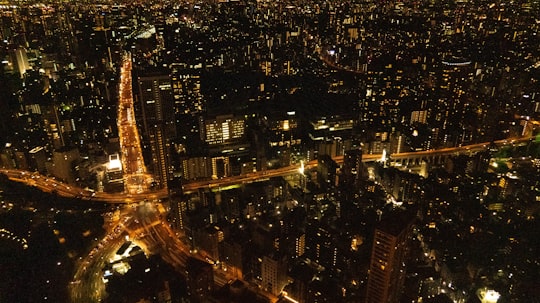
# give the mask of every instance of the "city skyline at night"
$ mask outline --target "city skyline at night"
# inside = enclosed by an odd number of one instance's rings
[[[510,2],[476,1],[297,1],[216,0],[210,1],[101,2],[97,3],[10,1],[0,2],[0,267],[5,274],[0,280],[0,302],[355,302],[364,303],[441,302],[470,303],[540,302],[540,224],[540,2],[533,0]]]

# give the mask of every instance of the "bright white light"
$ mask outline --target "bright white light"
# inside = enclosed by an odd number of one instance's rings
[[[387,160],[387,154],[386,149],[383,149],[382,155],[380,161],[382,162],[386,162]]]
[[[118,154],[114,154],[109,156],[109,161],[107,167],[107,168],[109,171],[114,170],[121,170],[122,166],[120,159]]]
[[[485,299],[488,300],[490,302],[497,302],[500,297],[500,294],[497,292],[493,290],[489,290],[486,292]]]
[[[482,303],[497,303],[499,298],[500,298],[500,294],[496,291],[485,288],[484,289],[480,289],[477,291],[477,295],[479,299],[480,299]]]

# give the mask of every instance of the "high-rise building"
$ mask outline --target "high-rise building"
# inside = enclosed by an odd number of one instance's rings
[[[19,167],[18,165],[17,158],[15,155],[16,150],[11,143],[6,143],[2,148],[0,151],[0,165],[5,168],[9,168],[10,169]]]
[[[52,162],[48,164],[50,165],[46,170],[61,180],[68,183],[73,184],[77,176],[75,174],[73,169],[76,162],[80,161],[80,154],[78,148],[72,148],[67,147],[60,149],[53,152]]]
[[[201,68],[197,68],[197,66],[188,66],[187,64],[179,63],[173,63],[171,66],[171,76],[170,76],[174,101],[175,111],[180,114],[195,115],[199,115],[205,112],[205,106],[201,92]]]
[[[292,266],[290,273],[293,283],[287,285],[285,290],[287,293],[288,297],[293,299],[300,303],[306,303],[311,302],[308,297],[309,293],[309,287],[310,283],[314,280],[315,269],[304,263],[297,263]]]
[[[124,185],[123,172],[119,154],[110,154],[109,157],[109,161],[107,164],[105,174],[106,179],[105,186],[105,191],[110,192],[122,192],[124,189]]]
[[[419,123],[426,124],[427,119],[427,115],[428,111],[424,109],[425,110],[416,110],[412,111],[410,121],[411,124],[415,123]]]
[[[476,70],[471,63],[462,58],[457,58],[450,56],[442,61],[442,64],[435,69],[438,80],[438,93],[436,103],[429,105],[427,120],[431,127],[437,130],[432,133],[434,143],[434,147],[447,146],[456,146],[460,144],[466,145],[472,138],[472,130],[470,125],[472,121],[465,121],[463,118],[467,112],[472,110],[473,103],[469,101],[470,97],[467,94],[468,88],[473,82]]]
[[[318,158],[317,170],[319,181],[324,188],[335,186],[336,180],[336,174],[338,166],[336,162],[328,155],[323,155]]]
[[[30,150],[28,154],[29,154],[29,168],[35,171],[37,171],[41,173],[46,173],[46,167],[47,155],[45,150],[41,145]]]
[[[211,226],[198,229],[194,229],[194,242],[196,249],[205,251],[207,256],[213,260],[218,261],[220,260],[219,249],[219,243],[223,241],[224,237],[224,233],[219,227],[215,226]]]
[[[151,152],[149,154],[151,169],[161,188],[168,188],[168,182],[171,177],[170,150],[170,140],[176,137],[176,128],[174,123],[174,119],[171,84],[168,75],[157,75],[153,76],[138,77],[138,89],[139,87],[138,101],[140,108],[139,120],[142,125],[142,133],[144,149]]]
[[[167,135],[171,137],[175,136],[174,118],[173,111],[172,91],[171,84],[168,75],[159,74],[157,75],[153,75],[138,77],[139,93],[138,97],[141,107],[143,118],[143,133],[149,133],[151,128],[156,124],[160,123],[166,126]]]
[[[359,112],[360,110],[359,121],[360,125],[372,131],[378,132],[390,130],[396,125],[399,120],[399,104],[404,85],[406,80],[403,74],[403,70],[399,67],[391,64],[389,64],[381,68],[367,71],[365,83],[365,97],[359,101]]]
[[[230,161],[228,164],[222,160],[216,167],[220,167],[230,169],[230,174],[235,175],[239,174],[242,170],[244,163],[251,163],[255,162],[253,158],[249,157],[251,144],[246,139],[246,122],[244,116],[224,115],[219,116],[205,120],[201,128],[201,137],[205,142],[205,152],[213,156],[229,156]],[[222,172],[215,171],[218,174]],[[222,170],[224,174],[226,170]]]
[[[231,175],[231,171],[229,161],[229,157],[219,156],[217,157],[193,157],[182,160],[182,176],[184,180],[206,179],[210,178],[215,179],[226,177]]]
[[[243,258],[245,258],[244,247],[246,245],[242,245],[237,241],[232,239],[228,240],[221,241],[221,250],[220,255],[222,255],[221,260],[223,263],[223,265],[234,277],[242,279],[244,267],[243,262],[244,262]]]
[[[201,91],[201,69],[202,65],[190,65],[183,63],[173,63],[170,67],[171,72],[170,76],[174,103],[174,113],[176,121],[178,136],[186,141],[192,143],[189,148],[193,148],[193,141],[203,140],[201,133],[205,130],[201,130],[202,122],[202,116],[206,111],[206,106]]]
[[[170,199],[171,213],[172,226],[176,229],[178,230],[182,230],[185,228],[187,208],[187,201],[186,201],[180,196],[175,196]]]
[[[245,129],[245,121],[243,117],[235,117],[232,115],[220,115],[214,119],[210,119],[205,121],[205,141],[210,145],[214,145],[228,143],[240,140],[244,137]]]
[[[57,105],[54,104],[41,107],[44,130],[46,131],[50,143],[54,149],[61,149],[66,145],[64,140],[64,136],[60,122],[59,114]]]
[[[27,70],[32,68],[31,67],[28,60],[26,49],[22,48],[18,48],[12,51],[12,62],[13,60],[15,70],[19,73],[20,77],[23,78],[26,73]]]
[[[340,183],[345,186],[353,186],[354,188],[358,188],[363,176],[362,150],[360,147],[359,149],[347,150],[344,154],[343,162],[342,175],[340,179]]]
[[[206,302],[204,298],[208,298],[213,288],[214,279],[212,265],[194,258],[189,258],[186,265],[186,275],[187,279],[188,292],[192,301],[190,302]]]
[[[338,257],[342,258],[340,253],[339,255],[338,247],[334,237],[336,233],[327,226],[318,226],[319,224],[310,223],[310,225],[306,230],[306,245],[305,250],[307,257],[317,264],[325,268],[334,268],[338,263]]]
[[[408,241],[411,235],[414,218],[413,213],[408,212],[404,213],[394,214],[382,220],[376,229],[374,235],[368,280],[366,299],[366,303],[395,303],[399,301],[406,273],[405,268],[405,262],[409,248]]]
[[[294,236],[295,246],[294,244],[295,249],[294,254],[296,257],[299,257],[303,255],[305,251],[305,233],[299,233],[295,238]]]
[[[262,287],[266,290],[275,295],[279,295],[283,289],[287,282],[287,269],[286,262],[284,258],[280,258],[268,256],[264,256],[261,265]]]

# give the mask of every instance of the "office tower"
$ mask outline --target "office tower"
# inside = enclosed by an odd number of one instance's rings
[[[24,170],[28,170],[28,161],[26,156],[26,152],[24,152],[20,150],[16,150],[14,153],[15,159],[15,163],[17,163],[17,168]]]
[[[411,112],[410,123],[410,124],[419,123],[426,124],[427,122],[427,118],[428,110],[424,109],[419,109],[421,110],[415,110]]]
[[[266,156],[276,157],[281,159],[282,165],[290,165],[294,158],[290,155],[301,149],[302,137],[301,130],[299,127],[299,120],[294,111],[289,111],[285,113],[281,112],[275,113],[271,113],[262,120],[262,124],[268,128],[262,133],[258,133],[255,137],[256,155],[257,153],[257,169],[260,170],[266,168]],[[268,142],[264,144],[259,144],[257,143],[265,140]],[[270,146],[268,150],[272,153],[268,155],[266,146]]]
[[[224,216],[226,220],[234,220],[241,217],[242,211],[240,204],[240,193],[238,189],[230,189],[232,190],[218,192],[220,194],[215,196],[219,198],[219,204]]]
[[[220,161],[215,162],[216,168],[220,168],[223,173],[228,173],[224,169],[230,170],[231,175],[239,174],[242,170],[243,164],[249,162],[255,162],[252,158],[248,158],[251,144],[246,139],[246,125],[244,116],[221,115],[212,119],[208,119],[204,121],[203,129],[201,129],[201,134],[206,144],[205,148],[205,152],[213,156],[229,156],[230,162]],[[219,174],[220,173],[217,169],[215,172]]]
[[[97,13],[93,16],[87,16],[86,24],[93,24],[91,28],[85,27],[84,32],[90,36],[85,38],[79,36],[79,45],[84,58],[87,59],[89,64],[94,65],[99,65],[104,63],[111,64],[110,50],[113,40],[111,30],[108,23],[112,22],[108,13],[102,11]]]
[[[322,116],[310,121],[311,126],[310,133],[310,138],[316,141],[323,140],[327,138],[332,138],[336,137],[347,138],[351,136],[355,121],[350,116],[346,115],[343,116],[339,115],[333,116]]]
[[[172,91],[174,99],[175,109],[179,114],[198,115],[206,111],[201,92],[201,82],[200,78],[201,68],[197,68],[196,66],[188,66],[187,64],[179,63],[173,63],[171,66],[171,79]]]
[[[177,125],[178,137],[182,138],[188,142],[193,142],[193,140],[200,140],[200,121],[203,115],[206,111],[206,106],[201,91],[201,69],[202,65],[190,65],[183,63],[173,63],[170,67],[171,71],[170,80],[171,78],[172,91],[174,102],[174,112]]]
[[[182,159],[182,175],[185,180],[192,180],[210,178],[211,176],[211,159],[208,157],[190,157],[192,158]]]
[[[430,109],[428,113],[428,122],[434,129],[432,136],[434,141],[435,147],[446,146],[456,146],[459,144],[468,144],[473,138],[472,120],[468,121],[464,120],[466,113],[471,111],[474,105],[467,93],[471,84],[475,77],[475,68],[469,62],[462,58],[457,58],[450,56],[446,57],[436,71],[438,78],[437,102],[429,105]]]
[[[13,50],[11,54],[12,55],[12,59],[15,69],[15,71],[19,73],[20,77],[23,78],[26,73],[27,70],[31,69],[31,67],[28,60],[26,49],[22,48],[18,48],[14,50]]]
[[[399,153],[401,153],[407,150],[406,138],[404,134],[399,132],[396,132],[391,134],[390,139],[390,148],[389,152],[392,154]],[[431,140],[426,140],[422,143],[425,150],[430,149],[430,148],[432,144]],[[422,139],[424,138],[419,138]]]
[[[303,227],[306,219],[306,211],[302,208],[298,207],[284,213],[282,220],[280,220],[280,243],[284,244],[279,246],[281,251],[289,256],[298,257],[304,255],[306,248],[306,233]]]
[[[334,137],[330,138],[326,138],[323,140],[319,141],[318,148],[318,154],[320,158],[323,155],[327,155],[331,157],[341,156],[342,155],[343,147],[343,142],[342,138],[338,137]]]
[[[405,264],[407,253],[409,249],[408,242],[412,232],[412,226],[414,219],[414,214],[410,212],[393,214],[381,221],[375,230],[370,263],[366,299],[366,303],[395,303],[399,302],[400,297],[406,273],[405,268]]]
[[[268,124],[269,132],[267,135],[270,146],[274,147],[278,146],[280,147],[285,146],[287,147],[297,145],[301,143],[301,139],[299,131],[299,124],[298,119],[294,111],[292,112],[287,112],[286,115],[276,115],[276,117],[270,116],[268,121],[264,121]]]
[[[293,299],[300,303],[306,303],[310,302],[308,296],[309,298],[309,286],[312,282],[316,273],[315,269],[304,262],[295,264],[291,268],[290,275],[293,282],[285,287],[285,291],[288,297]]]
[[[0,165],[5,168],[11,169],[16,168],[18,167],[17,162],[17,160],[15,156],[15,150],[16,150],[11,143],[6,143],[5,146],[1,146],[0,153]]]
[[[264,256],[262,262],[261,266],[262,286],[263,289],[275,295],[279,295],[285,286],[287,282],[287,267],[286,263],[285,258],[281,258],[274,256]]]
[[[151,151],[145,155],[150,158],[150,167],[158,184],[162,188],[168,188],[168,183],[171,176],[170,151],[170,140],[176,136],[176,131],[174,121],[171,84],[168,75],[156,75],[150,76],[138,77],[138,87],[139,89],[138,100],[140,111],[138,122],[142,124],[142,135],[144,148],[146,152]]]
[[[359,111],[360,109],[359,121],[360,125],[371,131],[379,132],[391,130],[393,127],[398,125],[399,117],[399,104],[404,84],[407,83],[402,70],[400,67],[389,64],[381,68],[377,68],[367,71],[365,83],[365,97],[359,101]]]
[[[231,174],[229,157],[225,157],[222,156],[218,157],[213,157],[211,160],[212,166],[212,178],[221,178],[230,176]]]
[[[205,141],[210,145],[226,144],[238,141],[244,137],[245,129],[245,121],[243,117],[235,117],[232,115],[221,115],[213,119],[209,119],[205,121]]]

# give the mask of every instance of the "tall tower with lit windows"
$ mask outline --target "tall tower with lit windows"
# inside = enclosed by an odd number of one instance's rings
[[[205,106],[201,92],[201,82],[200,78],[201,69],[197,66],[188,66],[187,64],[177,63],[173,63],[171,66],[171,79],[172,91],[174,99],[175,108],[180,114],[197,115],[203,113],[205,110]]]
[[[200,139],[202,115],[206,112],[206,107],[201,90],[201,75],[202,65],[189,65],[185,63],[173,63],[170,67],[170,79],[172,87],[172,91],[174,106],[174,113],[177,125],[178,137],[183,139],[186,142],[193,142]]]
[[[358,189],[361,182],[363,178],[363,172],[364,168],[362,160],[362,148],[355,149],[344,151],[343,163],[342,174],[340,181],[341,185],[346,187],[350,186],[354,189]]]
[[[138,101],[140,110],[139,119],[137,119],[142,126],[142,138],[143,148],[145,152],[152,171],[160,188],[168,188],[168,183],[171,178],[170,150],[170,140],[176,137],[176,129],[174,121],[172,94],[172,89],[168,73],[164,75],[157,75],[138,77]]]
[[[375,231],[372,249],[369,272],[366,299],[365,303],[395,303],[399,302],[400,297],[406,273],[405,268],[405,263],[409,247],[408,243],[412,232],[412,228],[414,220],[414,213],[410,212],[393,214],[381,221]]]

